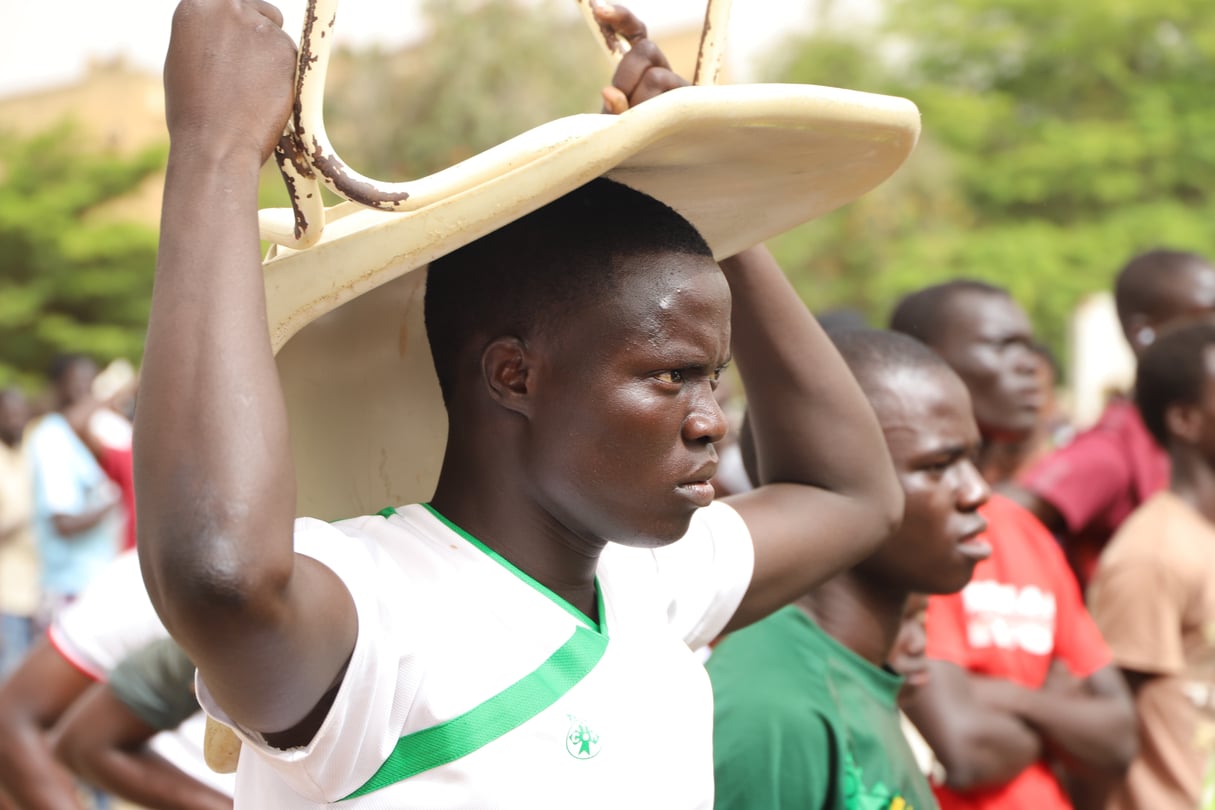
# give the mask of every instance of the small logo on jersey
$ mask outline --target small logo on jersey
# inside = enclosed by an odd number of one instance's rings
[[[569,754],[577,759],[589,759],[594,757],[600,752],[601,746],[599,734],[587,724],[574,716],[568,715],[571,724],[566,736],[566,747]]]

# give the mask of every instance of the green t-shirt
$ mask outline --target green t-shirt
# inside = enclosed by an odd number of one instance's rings
[[[930,810],[938,805],[902,733],[896,699],[903,679],[869,663],[828,636],[799,608],[789,607],[721,641],[707,663],[715,698],[714,752],[717,808],[837,810]]]
[[[153,729],[168,730],[175,728],[201,709],[194,693],[195,666],[179,647],[170,639],[164,638],[152,642],[129,656],[114,668],[109,677],[109,686],[118,700]]]

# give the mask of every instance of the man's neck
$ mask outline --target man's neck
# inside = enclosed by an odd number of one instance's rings
[[[905,604],[908,594],[864,579],[851,570],[829,580],[798,601],[797,606],[807,612],[828,635],[878,668],[886,664],[899,632]]]
[[[1170,490],[1203,516],[1208,522],[1215,523],[1215,469],[1195,451],[1183,447],[1170,453],[1172,467]]]
[[[436,491],[430,502],[443,516],[495,551],[514,565],[592,619],[598,619],[595,580],[599,555],[603,547],[579,538],[537,506],[532,499],[512,485],[518,479],[517,475],[495,475],[487,466],[463,473],[445,461]]]

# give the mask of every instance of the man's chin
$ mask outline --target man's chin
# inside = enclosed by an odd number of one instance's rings
[[[609,537],[609,541],[625,546],[635,548],[660,548],[676,542],[687,534],[690,526],[691,516],[689,515],[686,519],[661,525],[651,525],[643,529],[632,531],[625,529],[618,530]]]

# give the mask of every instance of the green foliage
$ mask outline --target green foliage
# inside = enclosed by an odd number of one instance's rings
[[[136,361],[141,354],[155,261],[156,237],[153,229],[92,216],[99,206],[130,191],[164,164],[164,151],[156,148],[128,158],[80,150],[78,131],[66,125],[28,140],[0,135],[0,295],[0,385],[17,383],[36,388],[52,356],[62,352],[86,352],[102,362],[121,356]]]
[[[891,93],[912,98],[922,110],[924,126],[917,152],[891,183],[861,201],[777,241],[776,250],[814,307],[854,305],[881,324],[900,294],[956,275],[981,278],[1008,286],[1032,314],[1040,335],[1060,350],[1069,313],[1083,295],[1107,288],[1122,262],[1138,251],[1163,244],[1214,255],[1215,115],[1208,102],[1215,79],[1215,6],[1205,0],[1077,0],[1064,4],[1041,0],[891,0],[885,24],[872,31],[823,30],[793,43],[772,70],[774,78]]]
[[[611,79],[608,65],[568,0],[523,3],[518,0],[427,0],[423,8],[431,33],[424,42],[402,54],[390,56],[375,49],[335,54],[325,112],[335,147],[359,172],[388,179],[412,179],[452,165],[551,119],[598,109],[598,89]]]

